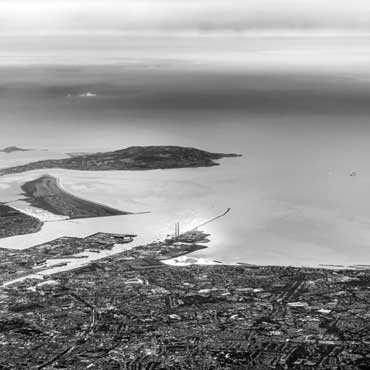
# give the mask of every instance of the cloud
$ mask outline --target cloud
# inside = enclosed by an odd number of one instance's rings
[[[68,93],[67,98],[77,97],[84,98],[93,98],[97,97],[97,94],[90,92],[83,92],[85,93],[76,94],[78,95],[69,94]]]
[[[370,31],[370,5],[368,0],[352,0],[350,4],[343,0],[196,0],[36,0],[0,0],[0,32],[7,33],[37,33],[114,32],[135,31],[133,32],[152,31],[170,32],[175,31],[257,31],[282,29],[286,30],[341,29],[355,31]]]

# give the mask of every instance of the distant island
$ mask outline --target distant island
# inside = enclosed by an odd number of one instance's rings
[[[15,146],[10,146],[5,148],[4,148],[0,150],[0,152],[9,154],[15,152],[19,152],[32,151],[32,149],[26,149]]]
[[[35,180],[24,183],[21,187],[26,197],[26,201],[31,205],[55,214],[67,216],[72,219],[80,218],[101,217],[130,214],[127,212],[122,211],[103,205],[79,198],[61,189],[56,178],[46,175]]]
[[[144,170],[163,169],[197,167],[207,167],[220,165],[214,161],[227,157],[237,157],[241,155],[234,154],[212,153],[194,148],[174,146],[134,146],[122,150],[84,155],[79,155],[68,158],[55,160],[44,160],[18,166],[2,169],[0,172],[1,175],[23,172],[32,170],[56,168],[65,169],[95,171],[120,170]]]

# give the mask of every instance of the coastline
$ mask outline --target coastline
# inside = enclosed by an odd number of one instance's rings
[[[207,225],[206,230],[212,237],[209,249],[190,255],[197,258],[206,258],[220,261],[226,264],[249,263],[260,266],[304,266],[320,268],[320,265],[340,264],[347,268],[359,264],[366,259],[367,247],[364,243],[367,233],[367,218],[363,217],[350,221],[337,218],[336,214],[313,208],[292,208],[288,202],[265,201],[264,195],[257,198],[253,194],[254,189],[239,178],[240,168],[250,164],[250,160],[242,159],[222,160],[222,167],[176,169],[168,171],[157,170],[149,171],[109,171],[102,173],[68,170],[51,170],[50,174],[62,180],[63,190],[87,200],[123,209],[142,211],[151,210],[152,214],[122,216],[96,219],[81,219],[75,222],[68,220],[57,222],[47,222],[41,232],[24,237],[17,237],[12,240],[1,239],[0,246],[13,249],[24,249],[65,235],[80,236],[88,235],[95,230],[120,233],[127,232],[142,235],[141,244],[160,239],[172,232],[174,223],[180,221],[182,230],[188,230],[217,213],[214,209],[216,203],[218,209],[232,207],[232,213],[221,222],[214,225]],[[46,174],[42,169],[25,173],[21,175],[11,175],[1,178],[0,185],[8,186],[5,192],[9,200],[16,196],[20,183]],[[16,208],[26,212],[33,209],[21,201],[14,204]],[[312,235],[321,239],[309,239],[311,235],[298,233],[301,229],[317,232]],[[276,236],[275,231],[289,231],[292,225],[294,234],[287,237],[282,233]],[[323,224],[317,231],[315,223],[317,219],[323,219]],[[328,224],[339,224],[334,231],[323,226]],[[245,199],[240,203],[240,190],[242,189]],[[349,230],[338,244],[337,240],[342,236],[343,231]],[[182,193],[179,199],[178,185],[181,185]],[[347,181],[361,180],[347,177]],[[229,187],[229,178],[234,181]],[[305,223],[301,223],[302,215]],[[325,232],[323,240],[321,232]]]
[[[241,262],[231,263],[224,263],[211,258],[194,257],[193,254],[210,247],[198,244],[200,242],[208,242],[207,235],[202,231],[197,232],[193,243],[189,244],[187,243],[183,244],[179,243],[175,240],[169,243],[168,240],[159,242],[153,242],[142,245],[126,245],[116,244],[109,248],[98,252],[93,250],[88,249],[79,253],[66,256],[61,256],[44,261],[42,267],[37,267],[21,276],[3,282],[0,288],[4,288],[14,284],[21,283],[30,280],[42,281],[51,276],[61,273],[71,273],[78,270],[97,263],[105,263],[108,261],[120,260],[133,261],[131,262],[146,260],[148,257],[145,250],[152,252],[155,248],[166,248],[169,255],[159,258],[155,257],[154,261],[159,264],[163,264],[175,268],[198,266],[199,268],[220,266],[234,268],[239,266],[244,268],[260,270],[260,269],[273,270],[291,270],[305,272],[342,271],[340,272],[366,271],[370,270],[370,265],[357,265],[345,266],[331,265],[303,266],[281,265],[260,265]],[[171,247],[175,245],[180,248],[177,252],[167,248],[166,245]],[[26,253],[43,245],[28,248],[21,251]],[[194,231],[188,231],[179,236],[180,241],[182,236],[188,233],[194,233]],[[145,264],[142,268],[146,270]],[[141,257],[140,253],[145,253]],[[152,268],[149,264],[148,268]]]

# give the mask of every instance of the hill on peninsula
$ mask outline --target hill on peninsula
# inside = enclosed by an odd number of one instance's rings
[[[7,168],[0,170],[0,175],[18,173],[31,170],[57,168],[63,169],[96,171],[119,170],[146,170],[197,167],[206,167],[219,165],[214,161],[227,157],[237,157],[237,154],[233,154],[213,153],[193,148],[174,146],[134,146],[124,149],[115,151],[76,156],[68,158],[55,160],[45,160],[34,162],[24,165]]]

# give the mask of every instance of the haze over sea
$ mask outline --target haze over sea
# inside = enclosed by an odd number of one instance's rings
[[[229,206],[233,209],[229,215],[206,228],[212,234],[209,248],[195,255],[227,262],[306,265],[331,264],[367,264],[370,259],[370,36],[315,36],[207,35],[117,35],[116,36],[0,37],[0,147],[15,145],[20,147],[46,149],[51,152],[0,154],[0,168],[27,160],[29,156],[54,157],[66,152],[107,151],[135,145],[182,145],[218,152],[243,153],[243,158],[222,160],[220,166],[210,168],[139,172],[88,172],[53,170],[47,172],[59,177],[64,187],[77,195],[130,211],[153,211],[148,215],[125,216],[48,224],[39,234],[2,240],[0,246],[20,248],[64,234],[84,235],[98,231],[141,233],[149,238],[160,238],[171,232],[176,221],[185,229],[219,213]],[[0,200],[11,200],[19,191],[19,184],[46,171],[0,177]]]

